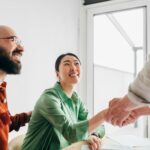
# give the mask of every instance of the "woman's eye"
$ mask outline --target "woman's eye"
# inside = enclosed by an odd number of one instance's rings
[[[67,66],[70,64],[68,63],[63,64],[66,66]]]
[[[78,66],[79,64],[79,62],[76,62],[75,65]]]

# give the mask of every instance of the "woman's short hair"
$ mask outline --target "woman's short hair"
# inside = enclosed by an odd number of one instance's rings
[[[72,53],[64,53],[66,54],[62,54],[56,59],[55,66],[55,71],[59,72],[57,71],[59,71],[59,66],[61,62],[61,61],[64,57],[70,55],[68,56],[72,56],[76,58],[77,58],[81,65],[81,62],[77,55],[76,55]]]

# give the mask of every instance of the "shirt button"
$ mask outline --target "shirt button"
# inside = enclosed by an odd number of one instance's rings
[[[7,101],[6,97],[3,101],[3,103],[6,103]]]

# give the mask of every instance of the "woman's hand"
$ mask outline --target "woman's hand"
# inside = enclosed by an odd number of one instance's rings
[[[101,144],[101,139],[93,135],[90,135],[87,140],[87,144],[88,143],[91,150],[100,150]]]

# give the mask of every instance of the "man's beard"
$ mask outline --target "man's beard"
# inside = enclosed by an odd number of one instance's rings
[[[0,49],[0,70],[2,70],[6,72],[8,74],[20,74],[21,68],[21,63],[19,62],[14,62],[14,61],[10,59],[10,57],[6,51],[5,49],[1,48]]]

